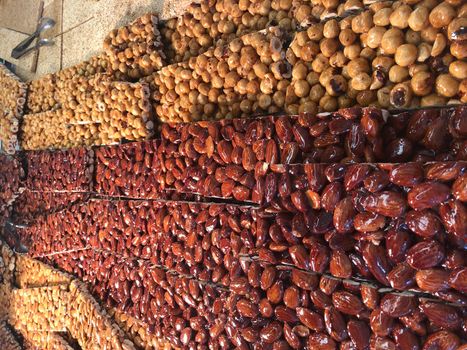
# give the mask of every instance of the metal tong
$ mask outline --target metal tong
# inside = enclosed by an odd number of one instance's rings
[[[34,46],[30,47],[31,43],[37,38],[39,37],[42,32],[55,26],[55,21],[50,18],[45,17],[40,20],[38,27],[35,32],[30,36],[24,40],[12,50],[11,56],[16,59],[18,59],[26,54],[30,52],[38,49],[42,46],[49,46],[54,44],[54,41],[50,39],[40,39]]]

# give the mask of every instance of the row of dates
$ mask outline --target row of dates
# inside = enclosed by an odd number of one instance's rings
[[[465,308],[412,293],[398,293],[382,290],[371,284],[339,279],[324,275],[311,274],[292,267],[276,266],[264,262],[241,260],[238,275],[228,289],[215,284],[197,280],[154,265],[147,261],[119,257],[113,253],[88,250],[58,254],[43,259],[47,262],[78,276],[92,285],[94,293],[109,306],[116,307],[144,322],[150,331],[169,341],[175,346],[188,349],[227,349],[235,347],[242,349],[410,349],[458,349],[465,341],[467,328]]]

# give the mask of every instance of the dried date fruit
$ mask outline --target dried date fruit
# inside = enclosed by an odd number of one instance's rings
[[[399,294],[393,293],[389,293],[382,298],[380,306],[382,311],[393,318],[397,318],[411,313],[415,309],[416,305],[415,301],[415,297],[408,295]]]
[[[406,260],[409,265],[413,268],[417,270],[421,270],[431,268],[436,266],[440,264],[443,260],[445,256],[444,248],[441,244],[434,240],[429,240],[420,242],[411,247],[408,251]]]
[[[416,272],[415,277],[416,282],[419,288],[425,291],[432,292],[432,293],[445,291],[449,289],[449,284],[448,282],[449,274],[447,271],[437,268],[439,269],[430,269],[420,270]]]
[[[355,346],[357,350],[363,350],[367,348],[369,344],[370,334],[370,330],[366,323],[362,321],[350,320],[347,324],[347,330],[350,338]]]
[[[451,306],[445,305],[440,303],[430,302],[425,302],[420,305],[421,310],[434,325],[442,328],[448,330],[454,330],[458,329],[461,325],[461,318],[455,308]]]
[[[406,263],[399,263],[394,267],[388,275],[388,279],[390,283],[391,287],[397,290],[405,290],[410,288],[415,285],[415,273],[417,272]]]
[[[341,312],[345,314],[352,315],[356,316],[357,315],[364,310],[364,306],[360,299],[353,294],[348,292],[343,291],[341,292],[334,292],[332,296],[332,301],[335,308]]]
[[[417,210],[432,208],[448,200],[450,196],[451,192],[449,187],[443,184],[436,182],[427,182],[416,185],[408,192],[407,198],[409,205],[413,208]]]
[[[302,324],[309,328],[310,329],[318,332],[324,329],[324,321],[323,317],[319,314],[315,312],[308,310],[309,309],[299,307],[296,310],[298,318]]]
[[[410,230],[414,232],[418,235],[424,237],[431,237],[440,234],[442,231],[442,226],[439,218],[434,211],[427,209],[422,210],[418,211],[413,210],[407,213],[405,220],[407,225]]]
[[[408,164],[403,164],[395,166],[389,173],[389,178],[391,182],[397,185],[407,187],[412,187],[420,182],[423,178],[423,170],[420,164],[416,163],[406,163]]]

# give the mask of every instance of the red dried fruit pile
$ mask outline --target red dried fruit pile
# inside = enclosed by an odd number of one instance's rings
[[[173,188],[183,192],[194,192],[204,195],[248,201],[262,204],[266,186],[260,181],[276,164],[358,162],[389,162],[467,160],[467,144],[466,140],[467,106],[436,110],[425,110],[388,115],[376,108],[352,108],[317,116],[312,115],[265,117],[251,120],[241,119],[179,124],[163,124],[162,129],[162,139],[157,151],[160,162],[160,173],[158,179],[163,189]]]
[[[94,151],[83,148],[78,148],[64,151],[31,151],[25,153],[25,165],[27,170],[25,183],[26,189],[44,192],[87,192],[93,190],[94,158]]]
[[[103,195],[133,198],[93,199],[38,218],[31,226],[21,231],[22,242],[30,242],[29,254],[76,275],[91,284],[96,295],[109,306],[115,307],[145,323],[150,331],[180,348],[247,349],[456,349],[467,341],[467,200],[466,107],[386,115],[375,109],[351,109],[324,116],[271,117],[162,126],[162,140],[96,148],[96,171],[94,191]]]

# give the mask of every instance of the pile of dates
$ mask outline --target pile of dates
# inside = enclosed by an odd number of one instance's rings
[[[102,195],[39,217],[20,232],[21,239],[29,247],[29,255],[77,276],[91,285],[96,296],[108,306],[141,322],[151,334],[179,348],[258,349],[461,349],[467,338],[467,253],[467,201],[466,110],[463,106],[392,114],[373,108],[352,108],[325,115],[272,116],[253,119],[162,125],[161,140],[95,148],[95,182],[90,188]]]

